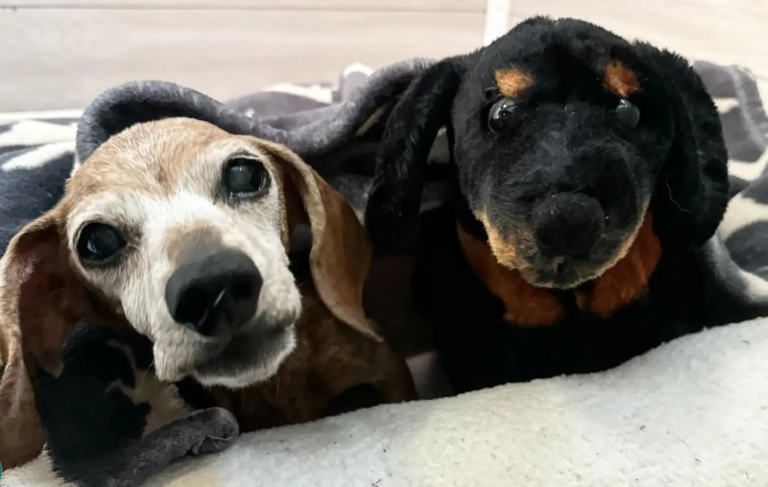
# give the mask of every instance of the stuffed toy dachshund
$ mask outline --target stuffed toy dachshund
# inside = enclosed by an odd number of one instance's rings
[[[538,17],[523,22],[486,48],[436,63],[411,83],[388,119],[378,157],[374,186],[366,212],[366,224],[376,248],[389,249],[418,214],[425,160],[439,129],[446,126],[451,154],[453,194],[451,207],[423,219],[423,280],[437,346],[457,392],[504,383],[568,373],[590,372],[612,367],[671,338],[706,327],[768,314],[765,304],[753,304],[725,284],[711,256],[724,250],[710,240],[722,219],[728,200],[727,153],[716,108],[700,79],[684,58],[640,42],[631,43],[593,24],[571,19],[554,20]]]
[[[111,137],[73,174],[61,203],[16,234],[2,260],[0,347],[5,368],[1,386],[0,454],[6,467],[36,456],[46,437],[48,453],[65,479],[81,485],[135,485],[181,455],[221,450],[240,431],[305,422],[358,407],[416,399],[416,392],[405,361],[390,348],[363,309],[363,294],[371,253],[365,232],[349,204],[294,153],[280,145],[252,137],[234,136],[206,122],[179,117],[135,125]],[[307,253],[290,254],[291,235],[303,226],[311,233],[311,247]]]

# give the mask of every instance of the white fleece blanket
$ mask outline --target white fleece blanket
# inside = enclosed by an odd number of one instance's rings
[[[379,407],[296,427],[287,427],[245,435],[230,449],[221,454],[180,462],[150,482],[148,486],[211,487],[387,487],[516,486],[559,487],[684,486],[709,487],[768,486],[768,319],[710,330],[679,339],[609,372],[536,381],[532,383],[510,385],[451,398]],[[6,472],[1,484],[10,487],[67,486],[53,476],[44,457],[22,468]]]

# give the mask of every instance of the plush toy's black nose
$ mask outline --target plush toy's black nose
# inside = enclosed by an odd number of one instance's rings
[[[203,335],[214,335],[222,322],[232,327],[238,327],[252,319],[255,313],[263,280],[259,271],[251,259],[241,252],[223,251],[192,260],[180,266],[171,276],[167,283],[165,295],[167,305],[171,315],[175,321]]]
[[[604,213],[598,201],[585,195],[562,193],[547,198],[535,207],[532,214],[532,223],[534,238],[540,252],[547,257],[563,256],[578,257],[586,257],[604,230]]]

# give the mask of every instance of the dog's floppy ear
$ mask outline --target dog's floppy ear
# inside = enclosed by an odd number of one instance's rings
[[[674,126],[672,143],[667,160],[657,182],[652,205],[655,231],[664,244],[665,249],[686,250],[700,246],[714,234],[724,214],[728,201],[727,151],[716,106],[699,76],[685,59],[668,51],[663,51],[643,43],[637,43],[635,47],[643,60],[653,67],[662,78],[666,91],[665,99],[672,114]]]
[[[0,264],[0,353],[4,367],[0,388],[0,460],[6,469],[34,459],[41,451],[44,441],[44,435],[36,410],[32,381],[41,369],[56,377],[61,373],[63,365],[60,356],[60,347],[68,331],[75,325],[81,314],[84,296],[69,264],[56,209],[28,225],[12,239]]]
[[[312,244],[310,254],[310,269],[317,293],[335,317],[362,333],[377,340],[382,339],[366,317],[363,307],[363,288],[367,278],[372,251],[365,231],[348,202],[297,155],[281,145],[265,142],[261,142],[260,147],[267,150],[284,164],[287,198],[291,197],[288,189],[295,190],[308,219],[312,235]]]
[[[447,124],[450,131],[449,120],[455,96],[460,84],[458,58],[449,58],[437,63],[418,76],[403,93],[388,119],[378,152],[372,190],[366,207],[365,225],[376,248],[387,248],[395,243],[408,223],[418,216],[422,194],[425,166],[431,149],[440,128]]]

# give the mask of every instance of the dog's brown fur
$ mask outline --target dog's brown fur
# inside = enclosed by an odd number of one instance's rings
[[[248,431],[309,421],[323,416],[334,399],[342,393],[358,385],[372,385],[387,402],[400,402],[414,399],[414,394],[410,386],[402,386],[411,382],[410,374],[403,361],[398,359],[389,347],[371,340],[359,340],[357,332],[339,324],[311,287],[303,288],[304,313],[297,324],[297,348],[285,361],[276,375],[264,383],[241,390],[232,390],[220,387],[213,388],[210,393],[214,404],[229,410],[237,417],[243,431]]]
[[[50,215],[30,224],[28,231],[14,238],[8,247],[7,254],[18,255],[18,259],[3,259],[2,280],[0,295],[0,355],[5,368],[0,391],[0,409],[3,413],[0,419],[0,460],[5,468],[11,468],[32,459],[38,455],[44,443],[44,435],[36,412],[32,381],[41,368],[55,376],[60,374],[62,366],[58,358],[61,341],[77,320],[73,316],[84,312],[80,285],[76,284],[68,266],[61,264],[65,258],[60,251],[58,232],[51,225],[56,216]],[[34,265],[38,266],[40,272],[31,272]],[[20,323],[30,323],[23,329]],[[30,238],[33,233],[37,238]]]
[[[392,403],[416,398],[415,388],[405,362],[381,339],[375,326],[368,320],[362,306],[362,294],[372,253],[365,232],[348,203],[295,154],[280,145],[257,139],[237,137],[255,145],[278,169],[284,220],[282,236],[286,249],[291,228],[299,222],[309,222],[314,237],[309,261],[313,280],[300,288],[305,305],[296,327],[297,347],[269,382],[234,391],[214,390],[213,397],[222,406],[231,408],[245,429],[317,419],[336,395],[351,387],[367,383],[376,388],[384,400]],[[35,407],[32,383],[40,368],[55,376],[61,373],[60,347],[65,336],[79,320],[86,319],[98,324],[128,326],[120,305],[105,298],[97,289],[92,289],[78,273],[68,249],[65,232],[69,212],[96,190],[163,192],[163,179],[172,180],[184,172],[183,161],[192,160],[194,152],[211,141],[234,137],[206,123],[194,120],[172,119],[147,124],[148,130],[169,132],[168,127],[183,127],[190,140],[167,143],[167,153],[153,155],[166,162],[155,168],[164,174],[150,179],[124,161],[142,160],[139,141],[126,137],[110,140],[70,179],[64,199],[52,210],[23,229],[11,242],[2,261],[2,287],[0,291],[0,349],[5,370],[0,390],[0,459],[5,469],[14,467],[37,457],[44,443],[44,434]]]

